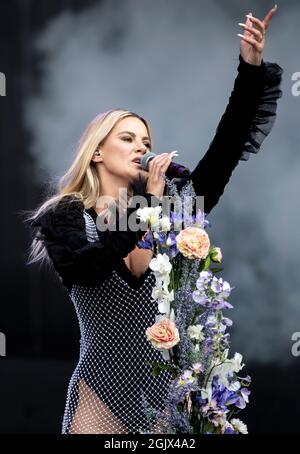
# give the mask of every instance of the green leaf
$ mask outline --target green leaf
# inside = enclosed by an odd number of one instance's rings
[[[146,362],[146,364],[150,365],[152,368],[152,375],[157,376],[159,375],[162,370],[168,371],[169,372],[173,374],[174,378],[175,378],[180,374],[181,370],[179,367],[174,364],[166,364],[158,362]]]
[[[159,366],[155,366],[152,371],[152,374],[156,377],[157,375],[158,377],[161,371],[161,368]]]
[[[221,270],[222,272],[224,268],[210,268],[213,273],[216,274],[220,272]]]
[[[201,260],[198,267],[198,272],[200,272],[204,269],[205,265],[205,261],[206,260],[202,259]]]
[[[205,270],[207,270],[209,268],[211,261],[210,256],[208,255],[205,260],[204,269]]]
[[[180,402],[177,406],[179,413],[182,413],[183,411],[183,404]]]

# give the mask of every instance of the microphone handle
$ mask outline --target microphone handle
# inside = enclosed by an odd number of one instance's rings
[[[191,174],[190,170],[184,166],[175,162],[171,162],[165,173],[166,175],[170,180],[174,178],[182,178],[189,179],[189,178]],[[152,152],[148,152],[142,157],[141,161],[141,165],[144,170],[149,171],[149,164],[150,160],[154,158],[157,154]]]
[[[174,162],[171,162],[165,173],[167,177],[171,180],[173,178],[184,178],[188,179],[190,177],[191,173],[189,169],[182,165]]]

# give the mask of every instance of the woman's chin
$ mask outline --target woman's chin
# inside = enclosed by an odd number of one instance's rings
[[[141,166],[135,166],[137,167],[135,172],[134,173],[135,178],[137,175],[141,175],[142,177],[146,177],[148,174],[148,172],[144,170]]]

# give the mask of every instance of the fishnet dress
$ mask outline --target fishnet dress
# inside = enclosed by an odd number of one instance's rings
[[[159,431],[154,419],[150,425],[143,410],[143,395],[151,406],[159,410],[163,410],[163,401],[171,381],[171,375],[164,370],[157,378],[151,374],[151,368],[145,361],[163,361],[162,356],[146,339],[145,330],[154,323],[157,312],[157,302],[150,297],[155,281],[154,273],[149,268],[141,279],[139,288],[133,288],[114,270],[109,278],[93,287],[72,285],[70,295],[76,310],[80,327],[81,338],[80,347],[80,358],[69,383],[62,433],[144,433],[152,430]],[[90,242],[99,240],[95,223],[92,217],[84,210],[87,237]]]

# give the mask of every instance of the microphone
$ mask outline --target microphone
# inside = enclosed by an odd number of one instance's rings
[[[191,172],[189,169],[182,165],[174,162],[171,162],[165,173],[165,174],[170,180],[174,178],[182,178],[189,179]],[[147,152],[141,159],[141,163],[140,161],[141,166],[144,170],[149,171],[149,164],[150,160],[154,158],[158,154],[151,152]]]

